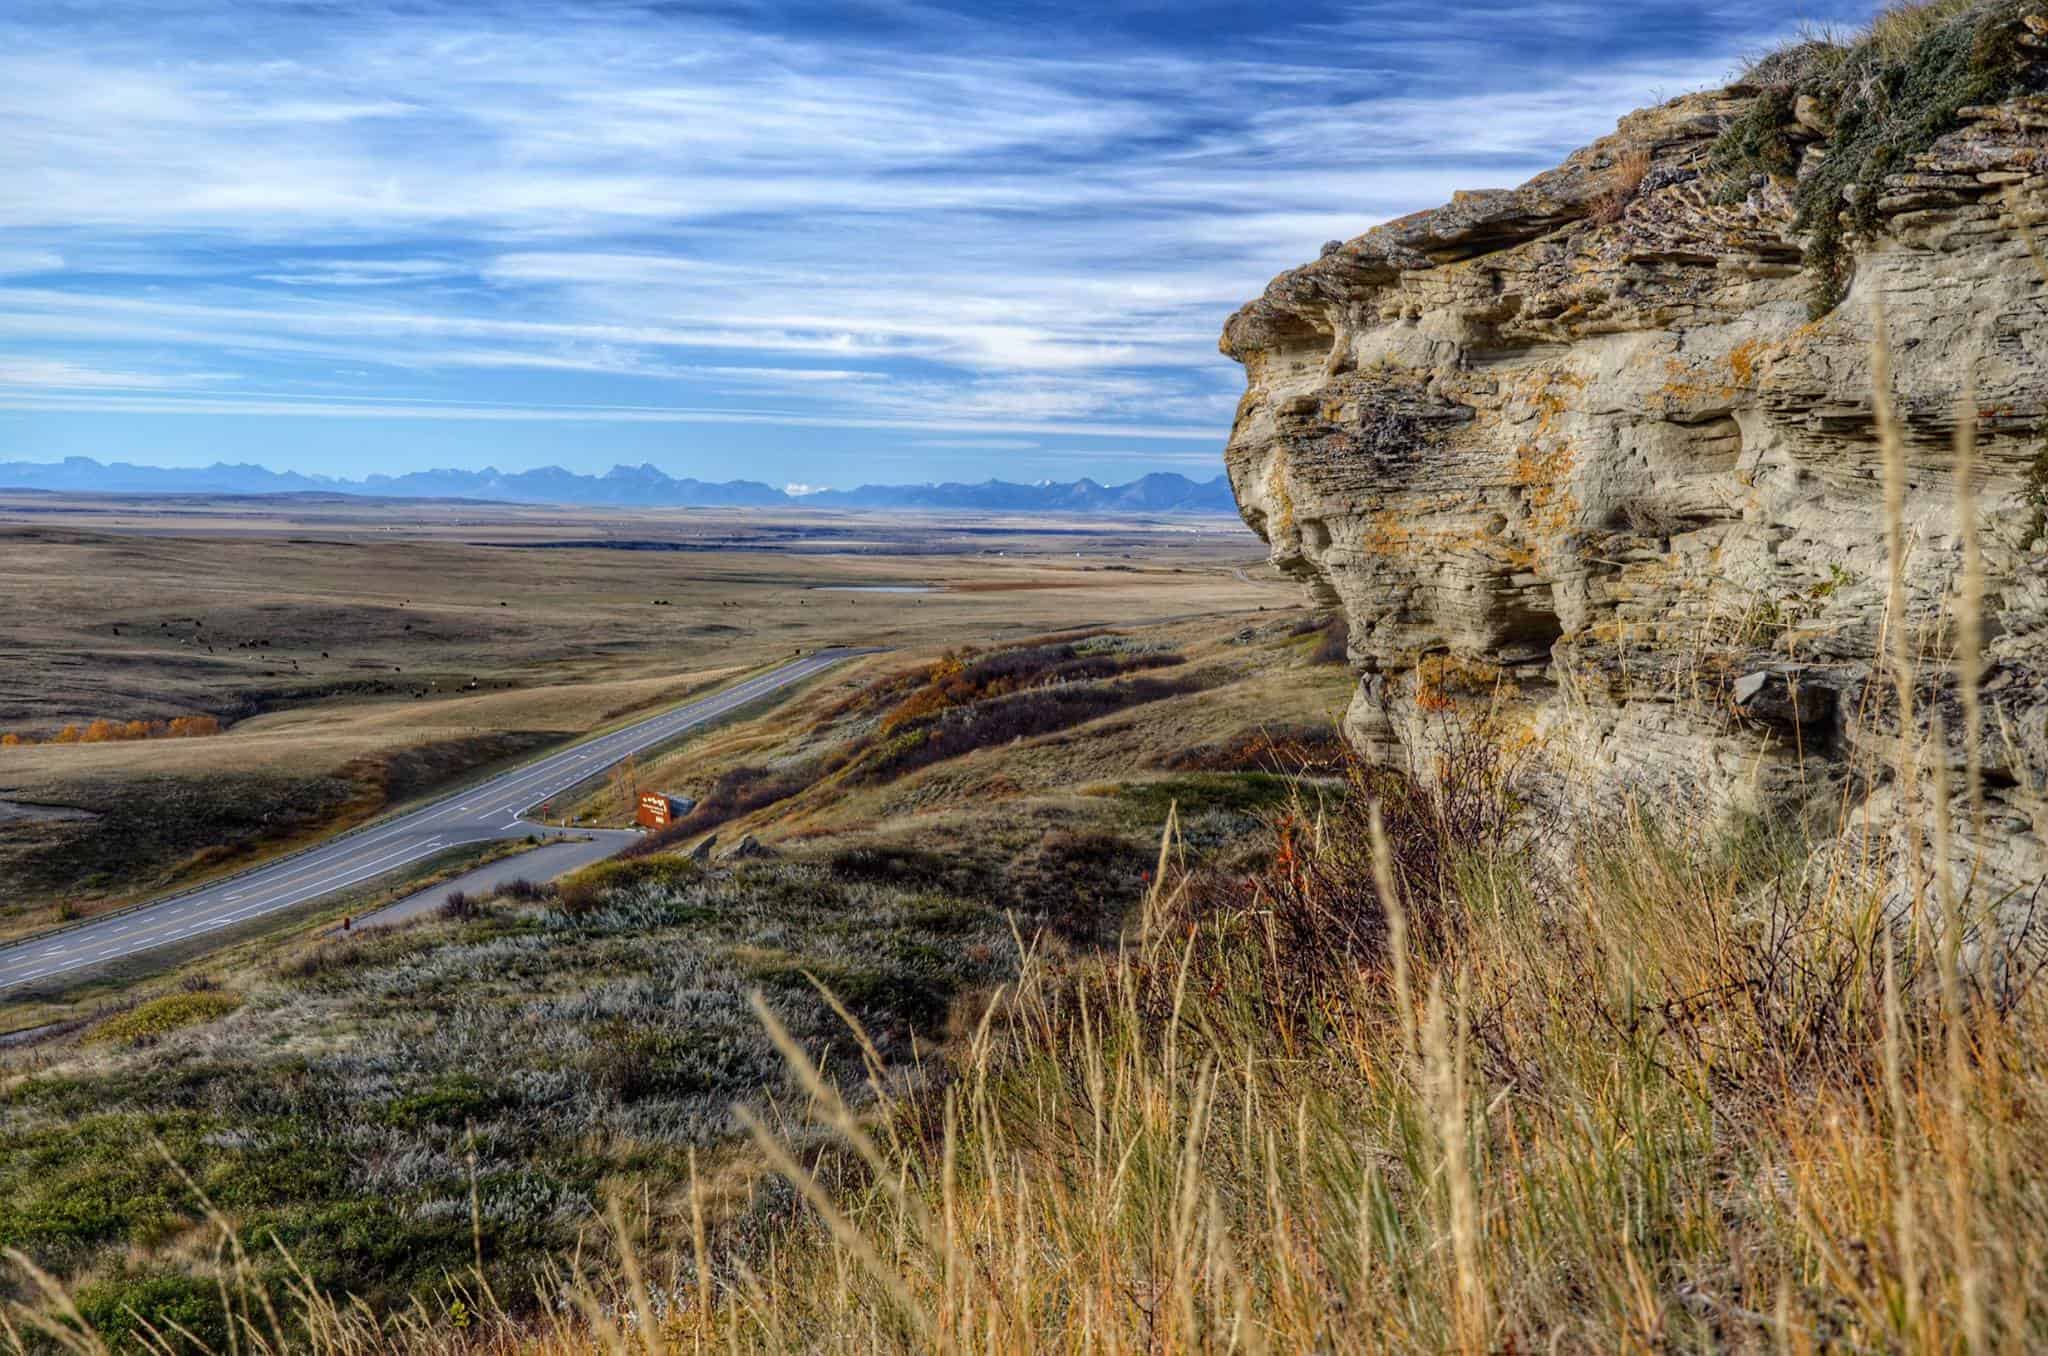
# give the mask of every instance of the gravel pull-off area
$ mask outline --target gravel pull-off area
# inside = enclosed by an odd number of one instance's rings
[[[349,921],[352,928],[391,926],[435,913],[456,893],[478,896],[519,879],[545,883],[610,856],[641,837],[637,832],[613,830],[584,830],[564,839],[484,865],[457,878],[436,884],[369,914]]]

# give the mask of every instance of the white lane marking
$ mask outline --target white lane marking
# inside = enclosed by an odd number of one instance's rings
[[[351,863],[346,860],[337,865],[340,871],[348,871],[355,866],[374,866],[379,862],[386,862],[401,852],[406,852],[406,846],[398,846],[386,852],[381,852],[368,860],[355,860]],[[268,903],[268,899],[257,899],[243,907],[262,907],[263,903]],[[314,881],[315,889],[326,886],[327,881]],[[440,836],[436,835],[429,846],[435,846],[440,843]],[[226,903],[224,898],[220,903]]]
[[[352,874],[316,882],[290,898],[258,900],[229,916],[191,924],[178,933],[144,932],[133,938],[124,954],[136,954],[162,942],[224,926],[232,919],[283,908],[379,872],[393,870],[439,847],[439,839],[394,862],[388,852],[359,865],[347,861],[361,850],[400,834],[422,831],[430,822],[478,804],[475,796],[465,805],[426,807],[371,833],[308,850],[307,854],[241,878],[238,889],[220,897],[221,904],[292,882],[310,873],[333,866]],[[721,716],[759,696],[790,685],[840,662],[844,656],[813,656],[746,681],[729,691],[615,732],[576,750],[567,750],[481,788],[488,802],[603,755],[605,763]],[[73,942],[26,955],[24,959],[66,956],[98,939],[128,931],[131,923],[116,931],[86,933]],[[515,822],[524,810],[585,779],[579,774],[537,797],[501,812]],[[175,901],[169,922],[207,905],[204,891]],[[47,973],[85,963],[76,956],[71,962],[12,979],[0,978],[0,990]]]
[[[239,888],[219,896],[222,903],[281,884],[328,865],[337,857],[345,857],[371,844],[366,840],[350,839],[309,850],[305,855],[284,860],[239,879]],[[209,891],[202,891],[188,898],[204,906]]]
[[[748,680],[730,691],[610,734],[580,748],[554,755],[482,788],[488,801],[496,802],[504,795],[550,777],[567,766],[587,761],[601,753],[608,762],[653,742],[720,716],[764,693],[780,689],[842,661],[843,656],[814,656]],[[416,822],[420,826],[459,812],[456,806],[442,806],[437,812],[428,807],[419,812],[427,817],[421,821],[406,820],[376,835],[380,838]],[[524,802],[527,807],[547,796]]]
[[[260,912],[273,911],[376,875],[387,873],[420,858],[442,849],[445,845],[436,839],[397,861],[362,870],[339,880],[308,889],[293,898],[271,904]]]
[[[113,954],[136,954],[201,931],[211,931],[233,922],[285,907],[381,872],[395,869],[443,846],[439,836],[408,854],[404,847],[378,855],[359,865],[353,873],[338,879],[330,877],[289,898],[267,898],[245,906],[231,914],[195,922],[175,932],[147,932],[136,937],[125,950],[116,944],[98,951],[89,959],[98,960]],[[54,969],[75,969],[88,962],[86,957],[76,957]],[[184,911],[176,911],[164,924],[176,923]],[[0,989],[22,980],[0,981]]]

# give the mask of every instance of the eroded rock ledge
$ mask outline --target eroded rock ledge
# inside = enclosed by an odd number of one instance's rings
[[[1433,725],[1481,709],[1535,751],[1546,792],[1567,804],[1786,817],[1817,801],[1880,807],[1893,797],[1897,707],[1880,653],[1887,577],[1886,522],[1873,382],[1874,314],[1881,308],[1907,450],[1908,630],[1923,667],[1917,725],[1941,711],[1958,799],[1958,857],[1976,862],[1977,898],[2030,891],[2048,870],[2048,545],[2043,525],[2048,493],[2048,293],[2019,225],[2048,215],[2048,96],[2026,95],[1962,113],[1961,124],[1890,177],[1855,246],[1846,296],[1818,320],[1793,218],[1796,179],[1757,175],[1733,195],[1709,156],[1714,138],[1761,95],[1741,85],[1633,113],[1615,132],[1518,189],[1462,194],[1447,206],[1382,225],[1281,276],[1228,322],[1221,347],[1247,370],[1226,462],[1244,517],[1318,602],[1345,611],[1358,689],[1346,722],[1353,741],[1380,759],[1426,764]],[[1953,438],[1963,397],[1974,388],[1985,587],[1985,813],[1967,828],[1955,661],[1961,552]],[[1820,118],[1787,132],[1806,172],[1830,150]]]

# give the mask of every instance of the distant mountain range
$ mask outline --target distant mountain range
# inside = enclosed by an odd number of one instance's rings
[[[0,462],[0,489],[101,493],[250,495],[333,494],[395,498],[456,499],[594,506],[689,507],[786,507],[1054,512],[1236,513],[1236,505],[1225,475],[1201,482],[1173,473],[1154,473],[1123,485],[1103,485],[1086,477],[1075,482],[1022,484],[992,479],[978,484],[872,485],[794,495],[758,481],[709,482],[673,478],[651,465],[615,466],[603,475],[583,475],[552,466],[516,473],[436,469],[391,476],[374,474],[355,480],[273,471],[257,465],[217,463],[204,468],[160,468],[70,456],[59,463]]]

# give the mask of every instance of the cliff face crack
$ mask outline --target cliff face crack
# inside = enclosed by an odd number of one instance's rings
[[[1950,443],[1963,391],[1975,388],[1990,661],[2003,683],[1987,690],[1987,831],[1956,850],[1983,857],[1979,888],[2020,887],[2048,874],[2048,516],[2042,412],[2048,408],[2048,306],[2013,217],[2048,218],[2048,117],[2003,107],[1981,110],[1901,170],[1881,232],[1860,243],[1847,298],[1816,322],[1786,187],[1765,182],[1735,202],[1715,190],[1706,148],[1756,95],[1738,88],[1689,96],[1627,117],[1616,132],[1519,189],[1478,193],[1378,228],[1279,278],[1227,323],[1222,344],[1248,376],[1226,458],[1246,520],[1320,605],[1343,607],[1361,680],[1346,725],[1371,754],[1422,767],[1426,731],[1468,700],[1531,741],[1557,801],[1612,808],[1632,794],[1716,819],[1740,812],[1777,816],[1846,784],[1883,797],[1883,735],[1868,727],[1866,693],[1885,681],[1878,646],[1887,568],[1871,363],[1874,310],[1884,315],[1908,442],[1909,628],[1935,689],[1953,692],[1954,602],[1962,563]],[[1611,203],[1612,165],[1646,147],[1652,163],[1630,200]]]

